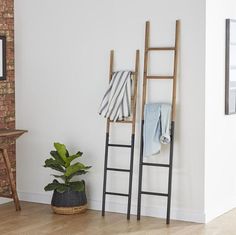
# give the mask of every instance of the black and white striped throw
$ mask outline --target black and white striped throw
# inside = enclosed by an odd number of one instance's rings
[[[113,121],[122,120],[126,118],[131,116],[131,102],[132,86],[131,71],[119,71],[113,73],[112,78],[110,82],[109,87],[104,96],[101,104],[99,110],[99,114],[106,118],[108,118]]]

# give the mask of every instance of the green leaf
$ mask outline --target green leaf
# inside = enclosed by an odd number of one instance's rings
[[[73,161],[75,159],[80,157],[82,155],[78,154],[74,154],[76,155],[69,156],[67,159],[68,164],[69,163]]]
[[[79,170],[76,172],[72,174],[68,177],[67,176],[68,180],[69,180],[73,178],[74,176],[81,175],[85,174],[89,172],[88,169],[92,167],[90,166],[84,166],[86,167],[82,170]]]
[[[51,158],[46,160],[45,159],[45,163],[44,167],[48,167],[50,168],[64,173],[65,171],[63,167],[62,167],[58,161]]]
[[[56,189],[58,186],[59,182],[56,180],[54,180],[53,183],[49,183],[47,186],[45,186],[44,190],[47,191],[49,191],[56,190]]]
[[[56,178],[60,178],[65,181],[66,180],[66,176],[62,175],[56,175],[52,174],[52,176],[54,176]]]
[[[68,167],[73,160],[77,158],[77,155],[73,155],[67,158],[67,162],[66,166]]]
[[[84,183],[81,181],[77,181],[75,182],[70,182],[70,184],[69,184],[71,189],[74,191],[78,191],[79,192],[84,191],[85,187],[84,188]]]
[[[67,176],[68,180],[71,180],[74,176],[86,174],[88,171],[84,170],[80,170],[72,174],[68,177]]]
[[[86,170],[91,168],[93,166],[85,166],[85,168]]]
[[[64,161],[60,156],[57,151],[51,151],[50,154],[53,158],[59,162],[62,166],[65,166],[65,162]]]
[[[59,184],[56,190],[57,192],[62,193],[66,191],[69,187],[67,185],[63,184]]]
[[[70,166],[70,163],[75,159],[81,157],[83,153],[82,152],[78,152],[74,155],[70,156],[67,157],[66,166],[65,164],[66,167]]]
[[[76,163],[66,168],[66,171],[65,176],[66,176],[68,177],[77,172],[80,170],[83,170],[87,167],[81,163]]]
[[[54,180],[53,183],[48,184],[44,189],[46,191],[50,191],[55,190],[60,193],[62,193],[66,191],[70,186],[68,186],[65,184],[60,183],[56,180]]]
[[[88,171],[84,170],[79,170],[77,175],[82,175],[88,173]]]
[[[82,156],[83,154],[84,153],[79,151],[75,154],[78,155]]]
[[[56,143],[54,143],[54,146],[62,160],[66,163],[67,161],[67,154],[68,152],[64,144]]]

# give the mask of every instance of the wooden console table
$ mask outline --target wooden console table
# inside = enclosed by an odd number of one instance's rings
[[[0,193],[0,197],[13,198],[15,205],[16,211],[22,210],[21,209],[19,199],[17,193],[15,180],[13,175],[11,166],[7,150],[9,144],[5,144],[0,144],[0,155],[3,157],[6,169],[7,174],[9,179],[11,190],[11,195],[1,195]],[[7,129],[0,129],[0,138],[13,138],[14,140],[16,139],[27,131],[25,130]]]

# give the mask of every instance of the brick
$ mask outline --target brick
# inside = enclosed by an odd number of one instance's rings
[[[14,14],[14,0],[0,0],[0,34],[6,35],[7,39],[7,81],[0,81],[0,128],[15,128],[15,86],[14,82],[15,78],[14,71]],[[0,157],[0,193],[6,194],[10,194],[10,190],[9,183],[7,177],[5,168],[4,163]],[[4,141],[12,145],[9,148],[9,156],[12,166],[13,173],[15,171],[15,167],[16,163],[15,156],[15,143],[8,139]],[[0,138],[0,143],[3,143],[3,139]]]

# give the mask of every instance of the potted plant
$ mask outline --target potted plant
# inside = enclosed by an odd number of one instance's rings
[[[50,152],[51,158],[45,160],[45,164],[44,167],[53,169],[61,174],[52,174],[55,178],[52,183],[50,183],[45,187],[45,191],[53,191],[52,202],[51,200],[52,209],[55,213],[62,214],[72,214],[85,212],[87,208],[87,200],[85,190],[85,184],[84,180],[74,181],[73,178],[80,175],[86,174],[91,166],[87,166],[75,160],[81,157],[83,153],[79,151],[76,154],[70,155],[64,144],[58,143],[54,143],[55,150]]]

